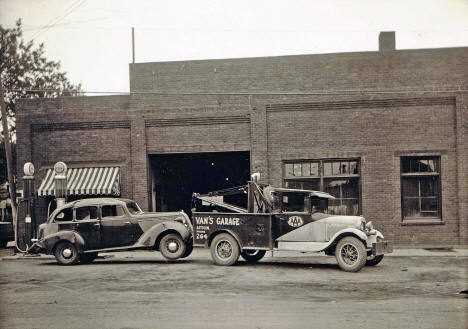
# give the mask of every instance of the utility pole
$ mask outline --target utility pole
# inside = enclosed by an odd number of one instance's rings
[[[5,147],[7,167],[8,178],[9,184],[9,190],[11,202],[11,206],[13,219],[13,225],[15,233],[17,224],[16,219],[17,218],[16,213],[16,199],[15,184],[13,172],[13,164],[9,132],[8,126],[6,104],[5,106],[3,85],[1,79],[1,71],[0,73],[0,99],[1,117],[3,129],[3,136]]]
[[[135,44],[134,31],[134,27],[132,27],[132,62],[134,65],[135,61]]]

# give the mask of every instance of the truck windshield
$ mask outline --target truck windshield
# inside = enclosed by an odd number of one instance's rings
[[[127,202],[126,204],[128,211],[132,214],[139,214],[143,213],[143,212],[138,205],[134,202]]]

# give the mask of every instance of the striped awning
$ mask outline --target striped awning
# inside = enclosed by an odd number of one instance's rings
[[[67,195],[109,195],[120,196],[120,167],[93,167],[91,168],[69,168],[67,171]],[[55,185],[54,180],[54,169],[48,169],[46,176],[42,181],[38,190],[38,195],[43,196],[54,195],[54,189]]]

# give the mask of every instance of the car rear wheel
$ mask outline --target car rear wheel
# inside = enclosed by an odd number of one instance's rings
[[[96,258],[97,258],[98,254],[97,252],[93,253],[85,253],[80,255],[80,263],[85,264],[93,262]]]
[[[54,255],[59,264],[64,265],[72,265],[78,263],[79,259],[79,255],[77,249],[75,245],[67,241],[64,241],[59,243],[55,249]]]
[[[335,256],[339,265],[342,270],[350,272],[357,272],[364,267],[367,258],[367,254],[363,243],[357,238],[348,236],[341,239],[338,243],[335,250]]]
[[[366,266],[374,266],[380,263],[382,260],[384,256],[385,255],[379,255],[377,256],[369,256],[366,261]]]
[[[186,250],[186,245],[180,236],[180,235],[173,233],[169,233],[162,238],[159,245],[159,249],[161,253],[166,259],[173,260],[180,258],[183,256]]]
[[[238,244],[234,237],[229,234],[223,233],[216,236],[213,240],[210,248],[212,257],[216,265],[228,266],[233,265],[238,260],[240,252]]]
[[[244,250],[241,254],[242,258],[244,258],[247,262],[252,263],[253,263],[257,262],[263,258],[266,252],[265,250]]]

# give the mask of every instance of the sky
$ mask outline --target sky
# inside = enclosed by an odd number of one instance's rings
[[[47,59],[61,62],[62,68],[73,83],[81,83],[84,90],[90,92],[129,92],[129,65],[132,61],[132,49],[131,28],[135,28],[135,62],[149,62],[250,57],[366,51],[378,51],[378,35],[380,31],[396,31],[396,49],[459,47],[468,47],[468,0],[326,0],[229,0],[165,0],[0,0],[0,25],[12,28],[18,18],[22,19],[25,41],[33,40],[35,44],[44,43]]]

